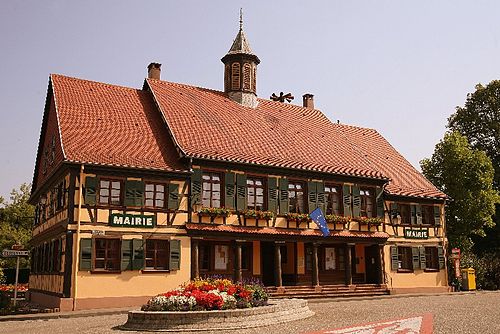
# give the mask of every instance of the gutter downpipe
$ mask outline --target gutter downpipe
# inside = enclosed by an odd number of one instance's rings
[[[188,223],[192,223],[192,197],[192,191],[191,186],[192,182],[191,182],[193,171],[192,167],[193,159],[191,158],[189,159],[188,168],[189,169],[188,184]]]
[[[72,277],[72,287],[73,305],[72,310],[76,312],[77,288],[77,275],[79,263],[79,242],[80,234],[81,212],[82,202],[83,180],[84,167],[83,163],[80,167],[79,184],[78,206],[77,219],[76,240],[74,240],[73,254],[74,258],[74,263]]]

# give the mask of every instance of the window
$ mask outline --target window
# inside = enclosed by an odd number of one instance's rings
[[[243,66],[243,89],[246,90],[251,90],[251,81],[252,83],[251,76],[251,66],[249,63],[245,63]]]
[[[342,208],[341,203],[341,190],[340,186],[329,185],[325,185],[326,207],[326,214],[329,215],[340,215],[342,214],[341,209]]]
[[[61,181],[57,187],[57,210],[60,210],[64,208],[66,204],[66,183],[64,180],[62,183]]]
[[[52,261],[53,265],[52,270],[54,272],[60,272],[61,268],[61,261],[60,244],[60,240],[58,239],[51,242],[53,243],[52,250],[53,254],[52,255],[53,259]]]
[[[422,208],[422,224],[434,225],[434,206],[427,205],[423,205]]]
[[[289,212],[292,213],[304,213],[304,190],[303,183],[301,182],[295,182],[291,181],[288,185],[289,205]]]
[[[99,204],[114,205],[121,205],[121,181],[115,181],[111,180],[101,179],[99,185]]]
[[[117,271],[120,270],[120,258],[121,244],[120,239],[100,239],[96,238],[94,243],[95,247],[94,269],[101,270]]]
[[[412,248],[410,247],[398,247],[398,269],[412,271],[413,269],[412,254]]]
[[[411,224],[411,220],[410,205],[406,204],[399,204],[399,210],[400,220],[400,224],[407,225]]]
[[[149,183],[145,183],[145,207],[161,208],[165,208],[165,184]]]
[[[438,248],[434,247],[425,247],[425,249],[426,269],[439,270]]]
[[[204,173],[202,176],[202,187],[203,191],[202,198],[202,205],[205,207],[221,208],[221,179],[220,174],[216,173]]]
[[[244,270],[251,270],[251,263],[252,249],[252,245],[250,244],[242,244],[242,253],[241,260],[242,258],[241,269]]]
[[[231,64],[232,68],[231,85],[231,89],[234,90],[239,90],[240,88],[240,64],[236,62]]]
[[[211,260],[210,262],[211,256],[211,246],[207,244],[203,244],[199,245],[199,252],[200,266],[200,270],[202,270],[206,271],[210,270],[210,266]]]
[[[169,240],[153,239],[147,239],[146,242],[146,269],[164,270],[168,270],[169,250]]]
[[[263,179],[257,178],[252,178],[248,177],[247,180],[247,205],[248,209],[259,210],[264,210],[264,184]]]
[[[374,204],[374,191],[371,189],[360,189],[361,209],[361,216],[364,217],[374,217],[373,202]]]

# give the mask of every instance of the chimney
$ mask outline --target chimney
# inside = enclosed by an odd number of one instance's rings
[[[147,68],[148,68],[148,78],[160,80],[161,66],[161,64],[157,63],[150,63]]]
[[[314,95],[309,93],[307,93],[303,95],[303,107],[311,109],[314,109],[314,98],[313,100]]]

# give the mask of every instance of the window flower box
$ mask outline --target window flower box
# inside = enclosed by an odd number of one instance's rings
[[[204,207],[199,210],[198,213],[199,216],[212,217],[210,218],[221,217],[227,217],[231,215],[231,210],[226,208],[208,208]]]
[[[373,226],[379,226],[385,221],[381,218],[377,217],[370,218],[366,217],[358,217],[351,219],[361,224]]]
[[[344,226],[350,222],[351,222],[352,218],[348,216],[347,217],[335,215],[326,215],[325,218],[327,222],[327,223],[338,224],[343,224]]]
[[[287,214],[286,215],[286,219],[289,221],[294,221],[298,224],[303,223],[308,223],[312,222],[312,220],[309,216],[308,214],[293,213],[289,213]]]
[[[274,217],[274,213],[270,211],[250,210],[245,210],[240,212],[240,214],[245,218],[249,218],[260,219],[269,220],[273,218]]]

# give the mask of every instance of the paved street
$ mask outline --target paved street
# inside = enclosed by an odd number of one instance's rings
[[[222,332],[224,331],[203,332],[212,334],[235,333],[253,334],[262,333],[301,333],[346,327],[355,325],[415,316],[431,312],[433,319],[434,333],[489,333],[496,334],[500,333],[500,291],[495,292],[481,292],[470,294],[462,294],[397,298],[388,298],[372,300],[344,301],[337,302],[327,301],[310,301],[310,309],[316,312],[315,316],[307,319],[274,326],[243,330]],[[123,324],[126,320],[126,315],[108,315],[91,317],[13,322],[0,322],[0,333],[30,333],[37,334],[48,333],[52,334],[63,333],[132,333],[113,329],[113,327]]]

